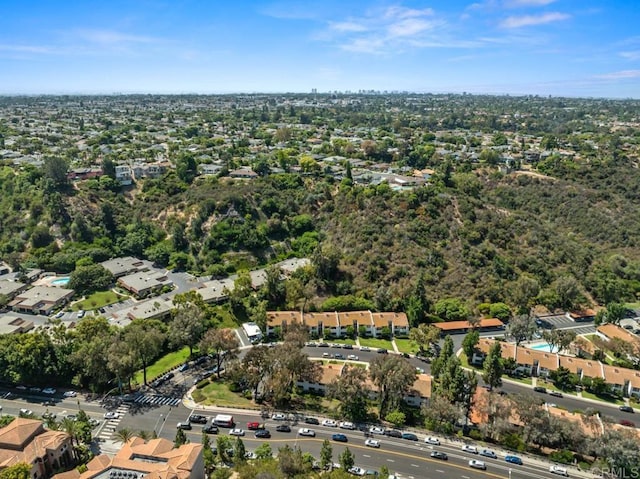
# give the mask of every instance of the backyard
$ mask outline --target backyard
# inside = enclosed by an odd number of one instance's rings
[[[95,292],[83,300],[77,302],[72,305],[72,311],[84,310],[89,311],[98,309],[102,307],[122,301],[128,298],[128,295],[118,294],[111,290],[106,291],[99,291]]]

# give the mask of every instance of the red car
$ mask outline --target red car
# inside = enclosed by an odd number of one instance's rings
[[[259,423],[260,422],[248,422],[247,425],[247,429],[249,430],[253,430],[264,429],[264,425]]]

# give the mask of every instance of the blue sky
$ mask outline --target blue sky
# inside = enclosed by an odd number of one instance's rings
[[[286,0],[264,1],[235,0],[140,0],[120,1],[30,0],[5,2],[0,27],[0,93],[182,93],[297,92],[371,89],[392,91],[493,93],[640,98],[640,6],[637,0],[436,0],[432,1]]]

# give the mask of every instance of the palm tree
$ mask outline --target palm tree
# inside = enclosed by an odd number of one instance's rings
[[[137,432],[137,436],[145,441],[145,442],[151,439],[151,433],[148,431],[144,430],[140,430]]]
[[[128,442],[134,437],[134,432],[127,428],[122,428],[124,429],[120,429],[115,433],[116,439],[123,443],[127,443]]]
[[[79,446],[78,431],[79,431],[78,424],[75,420],[67,417],[64,417],[59,424],[59,429],[70,435],[74,459],[77,460],[79,456],[78,455],[77,447]]]

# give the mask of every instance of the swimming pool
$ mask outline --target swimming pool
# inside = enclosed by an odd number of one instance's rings
[[[52,285],[61,286],[66,286],[68,283],[70,279],[69,277],[62,277],[52,280],[51,283]]]
[[[535,350],[547,352],[551,352],[552,346],[547,343],[538,343],[540,344],[532,345],[528,346],[529,349],[533,349]]]

